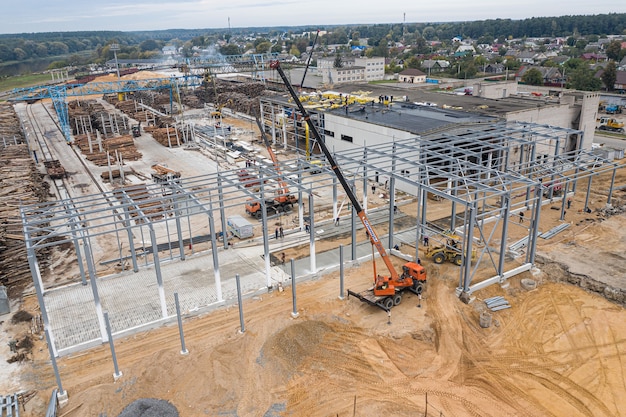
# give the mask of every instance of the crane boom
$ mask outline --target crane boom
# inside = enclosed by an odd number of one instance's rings
[[[394,267],[378,236],[371,225],[367,216],[332,155],[322,139],[316,127],[312,121],[309,114],[302,104],[296,92],[293,88],[282,68],[279,61],[272,61],[269,67],[277,71],[308,126],[310,130],[320,146],[331,168],[344,189],[364,227],[368,233],[371,244],[375,247],[390,273],[390,280],[396,282],[400,278]]]
[[[278,194],[288,194],[289,192],[288,187],[282,176],[282,173],[279,166],[278,160],[265,133],[264,127],[257,116],[255,116],[256,122],[261,134],[262,139],[266,147],[268,153],[273,163],[274,169],[278,175],[277,179],[280,187]]]
[[[313,53],[315,47],[320,31],[319,29],[318,29],[311,48],[305,68],[302,80],[300,87],[304,87],[305,78],[306,78],[307,71],[309,67]]]

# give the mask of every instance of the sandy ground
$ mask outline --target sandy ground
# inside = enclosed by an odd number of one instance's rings
[[[338,272],[297,285],[297,318],[292,317],[291,287],[243,302],[245,332],[241,332],[237,307],[225,308],[208,315],[184,319],[187,355],[182,355],[177,326],[165,327],[114,341],[121,376],[116,382],[108,344],[58,360],[63,386],[70,398],[59,416],[116,416],[129,404],[140,397],[170,400],[182,416],[417,416],[626,416],[626,313],[623,307],[573,285],[556,282],[562,273],[557,261],[578,274],[613,276],[622,281],[626,263],[623,253],[626,240],[626,216],[622,214],[605,219],[579,211],[586,191],[581,186],[565,219],[573,225],[553,239],[540,241],[540,255],[556,263],[511,279],[502,287],[497,284],[475,293],[472,304],[461,303],[454,292],[458,282],[458,268],[451,264],[437,265],[424,261],[430,278],[422,300],[411,294],[388,315],[355,299],[340,300]],[[51,392],[56,385],[45,342],[37,338],[30,361],[0,366],[0,394],[16,393],[15,386],[36,392],[19,415],[25,417],[43,416]],[[373,274],[371,261],[346,270],[346,289],[366,288]],[[512,308],[492,313],[492,326],[480,328],[480,313],[487,310],[483,300],[498,295],[506,297]],[[28,326],[11,324],[8,317],[1,317],[0,355],[8,357],[7,337],[28,334]],[[546,230],[560,223],[558,210],[543,209],[540,228]],[[523,277],[538,281],[537,290],[525,291],[519,283]],[[25,297],[22,309],[37,313],[36,297]],[[600,193],[592,193],[592,209],[601,208],[607,198]],[[316,243],[317,251],[335,248],[342,240]],[[594,180],[594,188],[605,190],[610,177]],[[309,247],[289,250],[288,257],[306,254]],[[626,184],[626,172],[620,172],[615,185]],[[411,205],[400,208],[415,213]],[[511,228],[512,236],[523,231]],[[395,259],[398,269],[403,261]]]
[[[188,355],[182,355],[176,327],[163,328],[115,342],[122,377],[114,383],[113,366],[107,346],[59,360],[63,383],[71,398],[61,413],[66,416],[118,415],[132,400],[145,397],[167,399],[185,416],[223,415],[228,416],[298,415],[303,416],[354,415],[370,416],[381,415],[406,416],[424,415],[427,400],[429,415],[462,416],[624,416],[626,315],[622,308],[573,286],[549,282],[547,276],[535,275],[541,285],[532,292],[522,290],[516,277],[505,290],[495,285],[479,293],[471,305],[462,304],[454,295],[454,266],[450,264],[428,269],[432,276],[421,302],[412,294],[393,310],[391,317],[354,299],[338,300],[338,278],[333,275],[297,286],[299,318],[292,318],[291,291],[275,292],[244,303],[245,332],[240,332],[237,308],[226,309],[204,317],[187,320],[184,325]],[[32,363],[23,365],[22,379],[36,384],[42,395],[29,402],[25,416],[42,415],[35,412],[55,382],[46,361],[47,351],[41,347]],[[484,306],[481,299],[497,295],[505,296],[513,308],[492,314],[493,324],[487,329],[479,327],[479,315]],[[369,262],[346,273],[347,286],[359,285],[372,274]]]
[[[290,287],[244,302],[245,332],[241,333],[237,309],[231,307],[206,316],[187,319],[183,324],[188,355],[182,355],[177,327],[167,327],[115,341],[121,377],[116,382],[108,345],[58,360],[63,386],[69,394],[69,403],[60,413],[65,416],[117,415],[133,400],[146,397],[170,400],[182,416],[336,416],[419,415],[446,416],[626,416],[626,313],[622,307],[572,285],[553,282],[550,275],[537,271],[513,278],[505,288],[496,285],[475,293],[476,299],[469,305],[461,303],[454,294],[459,270],[452,264],[434,265],[428,262],[429,284],[421,302],[412,293],[387,317],[386,313],[351,299],[340,300],[338,273],[297,285],[299,317],[293,319]],[[589,222],[587,214],[572,214],[573,229],[541,249],[546,256],[591,241],[602,242],[626,224],[623,214],[601,222]],[[22,364],[20,378],[23,385],[40,391],[28,404],[24,416],[40,416],[55,383],[44,343],[38,341],[32,362]],[[482,299],[502,294],[513,307],[493,314],[490,328],[479,327],[480,313],[486,309]],[[364,287],[372,275],[371,262],[346,270],[346,288]],[[520,278],[534,278],[540,285],[530,292],[520,288]],[[31,296],[24,305],[31,308],[37,301]],[[624,271],[624,264],[617,260],[612,264]],[[593,254],[607,250],[603,244]],[[558,222],[545,214],[545,221]]]

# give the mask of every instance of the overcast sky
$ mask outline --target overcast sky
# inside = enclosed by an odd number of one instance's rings
[[[397,0],[257,0],[188,0],[176,1],[154,0],[4,0],[2,8],[2,18],[0,22],[0,33],[112,30],[120,31],[210,28],[223,28],[232,27],[247,27],[355,24],[466,21],[499,18],[521,19],[531,17],[574,15],[585,15],[626,12],[626,0],[572,0],[568,2],[529,0],[518,1],[482,0],[401,1]]]

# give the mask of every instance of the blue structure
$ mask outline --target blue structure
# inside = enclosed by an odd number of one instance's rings
[[[108,82],[92,82],[85,84],[75,84],[69,85],[65,84],[33,87],[13,90],[9,101],[32,101],[50,98],[57,114],[62,132],[67,142],[71,143],[71,132],[69,123],[67,97],[85,96],[97,94],[125,93],[129,92],[164,89],[170,89],[170,106],[173,102],[173,89],[180,87],[196,87],[202,84],[202,78],[194,76],[162,78],[139,80],[119,80]]]

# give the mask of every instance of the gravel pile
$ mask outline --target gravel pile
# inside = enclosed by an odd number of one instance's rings
[[[135,401],[127,406],[117,417],[179,417],[178,410],[172,404],[165,400],[147,398],[143,398]]]

